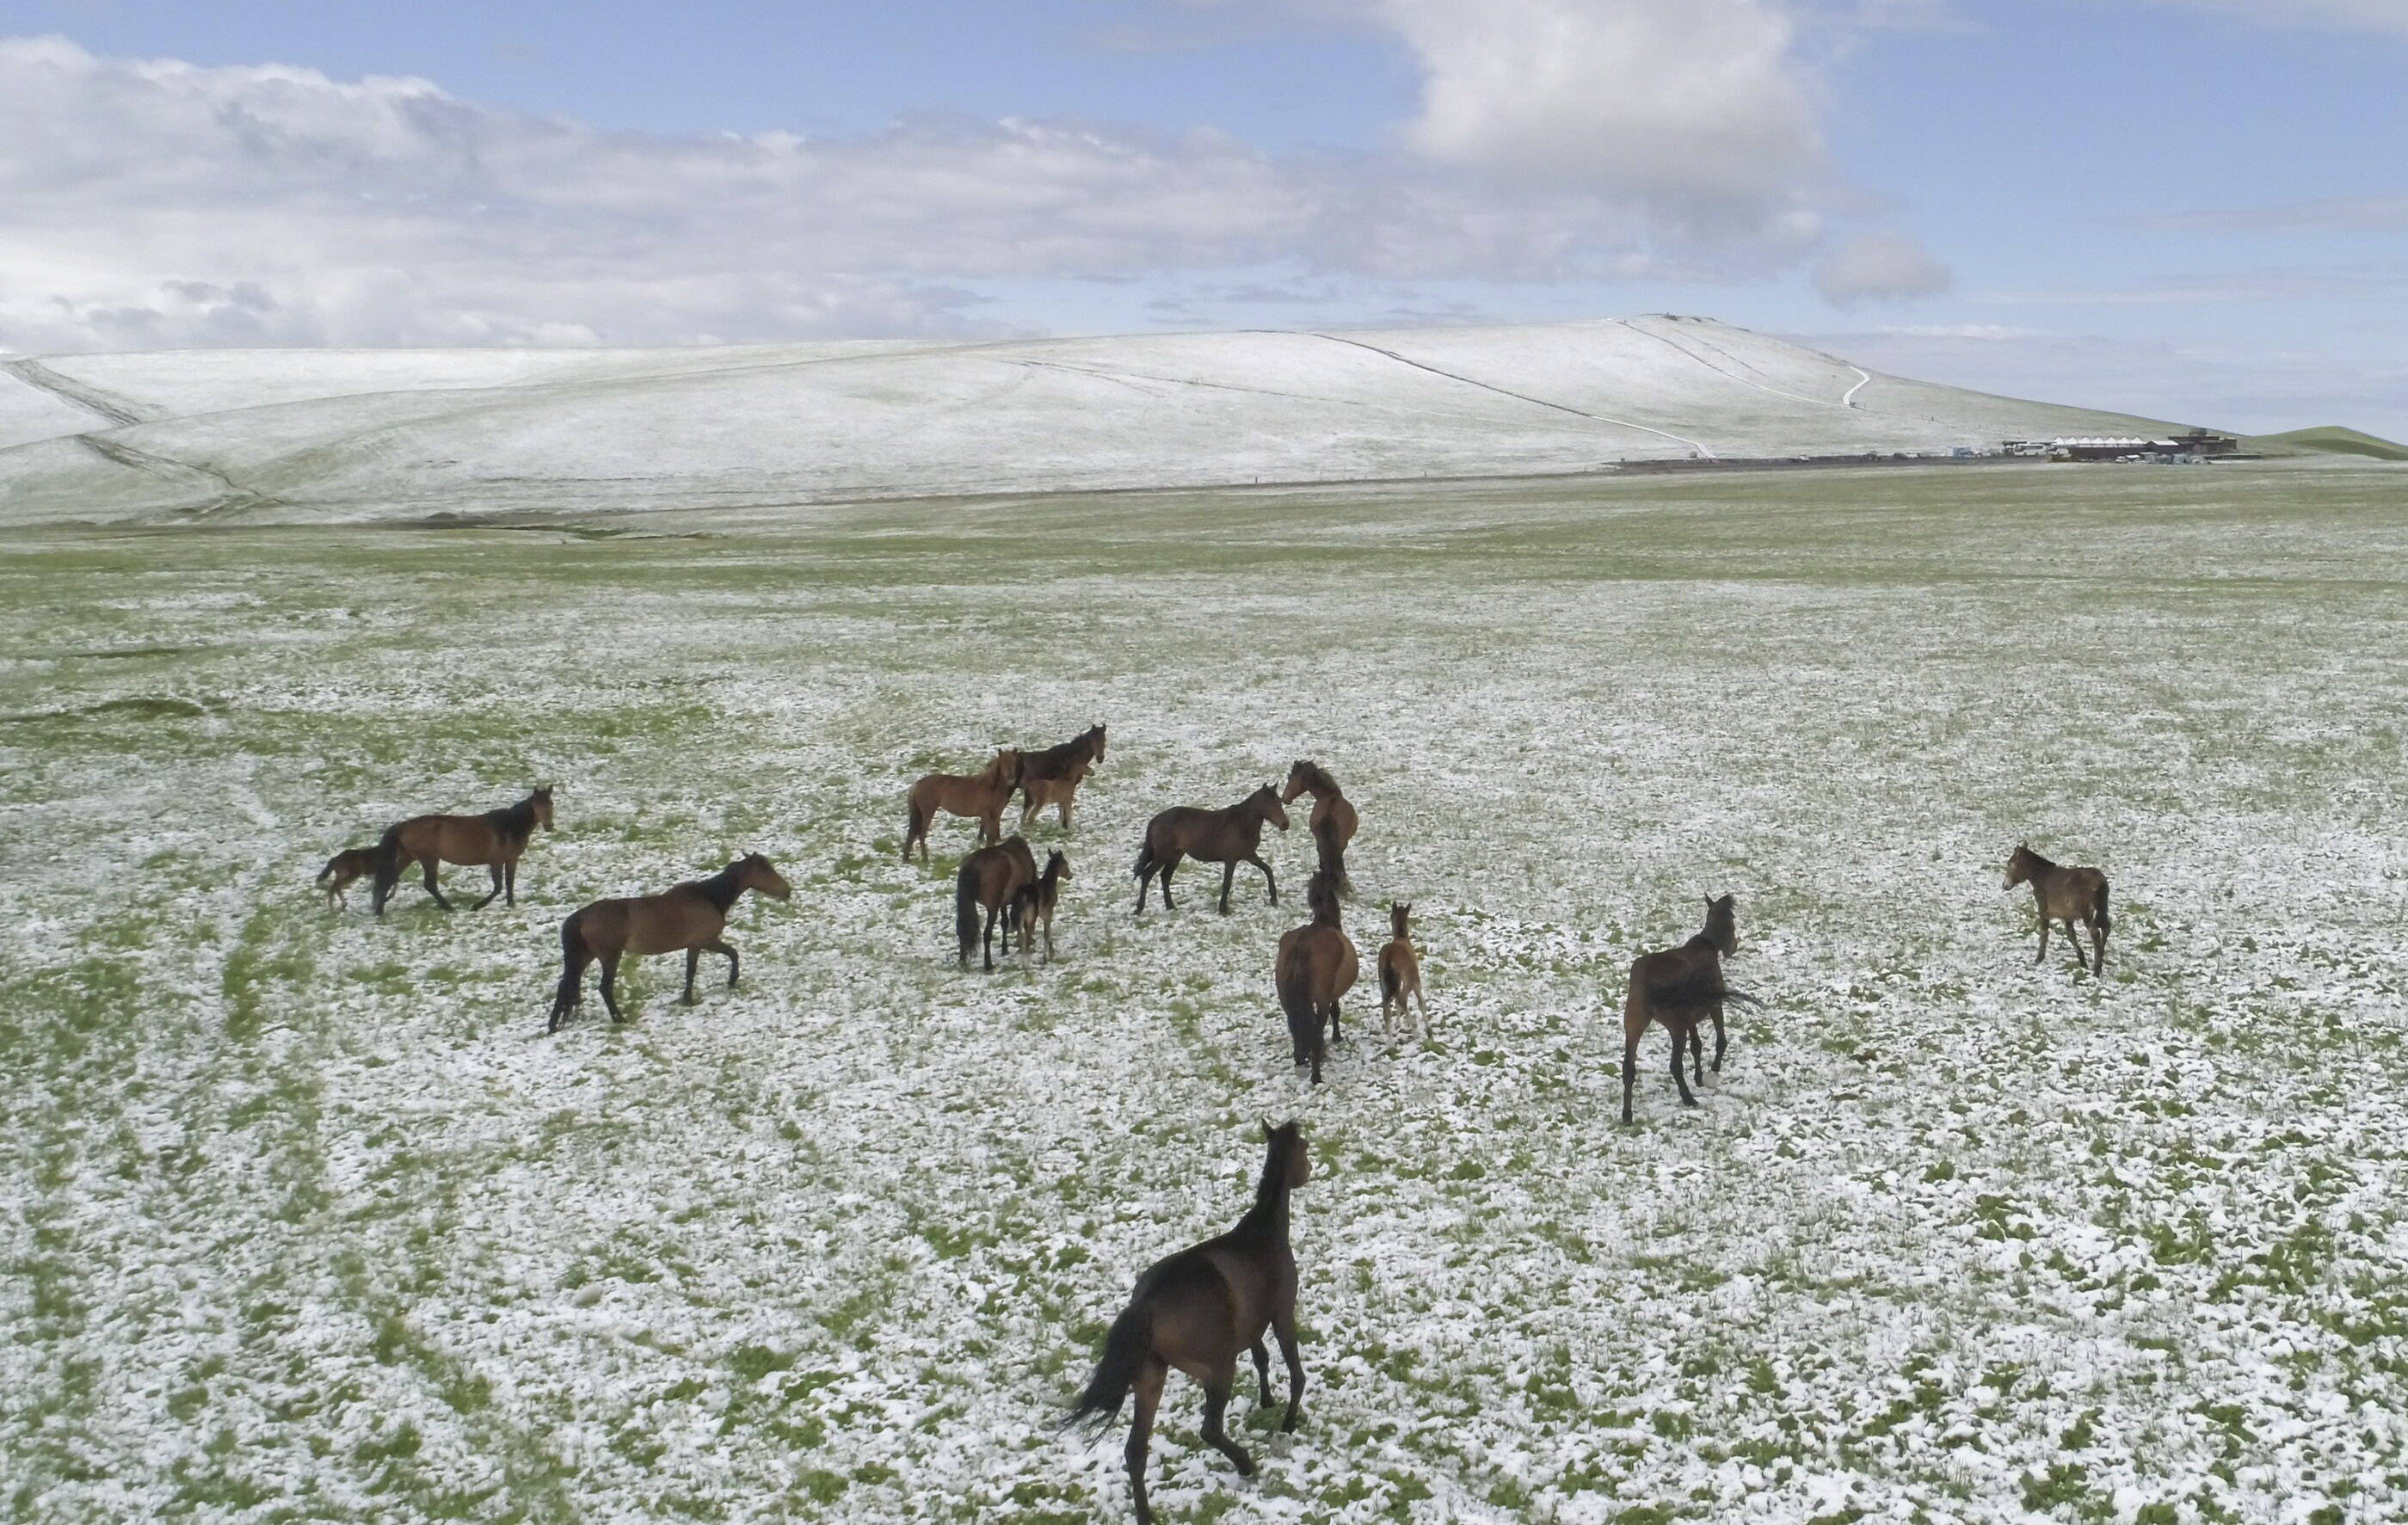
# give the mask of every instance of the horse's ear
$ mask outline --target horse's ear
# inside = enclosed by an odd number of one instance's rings
[[[1264,1137],[1268,1140],[1274,1136],[1275,1131],[1272,1124],[1267,1119],[1259,1119]]]

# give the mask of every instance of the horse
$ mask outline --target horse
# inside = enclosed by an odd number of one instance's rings
[[[345,849],[332,857],[317,875],[315,882],[323,887],[330,911],[347,906],[347,891],[349,884],[375,873],[377,849],[373,847],[355,847]]]
[[[1229,1232],[1155,1262],[1139,1277],[1128,1304],[1110,1327],[1099,1361],[1064,1427],[1090,1423],[1095,1433],[1112,1422],[1133,1388],[1137,1405],[1124,1453],[1140,1525],[1153,1521],[1144,1477],[1151,1430],[1169,1370],[1182,1371],[1205,1390],[1203,1438],[1231,1460],[1241,1477],[1254,1475],[1253,1458],[1225,1432],[1224,1417],[1234,1388],[1239,1355],[1250,1351],[1258,1375],[1263,1408],[1273,1403],[1264,1333],[1267,1326],[1279,1341],[1290,1381],[1283,1433],[1295,1432],[1306,1379],[1297,1344],[1296,1317],[1297,1270],[1290,1240],[1290,1193],[1312,1179],[1310,1153],[1297,1122],[1263,1124],[1267,1151],[1253,1206]]]
[[[1283,803],[1293,803],[1300,793],[1312,792],[1314,802],[1308,820],[1308,828],[1315,842],[1319,871],[1334,874],[1340,892],[1352,891],[1344,862],[1344,850],[1357,829],[1358,818],[1354,807],[1346,800],[1335,780],[1314,762],[1299,761],[1293,764],[1281,795]]]
[[[1054,960],[1052,927],[1061,884],[1073,877],[1064,854],[1057,849],[1050,852],[1045,869],[1022,887],[1014,901],[1014,915],[1025,954],[1034,930],[1041,924],[1045,945],[1045,962],[1049,964]]]
[[[1060,825],[1066,833],[1071,830],[1072,807],[1077,788],[1103,760],[1106,748],[1106,726],[1099,721],[1068,742],[1042,749],[1024,752],[1021,783],[1023,805],[1019,829],[1025,832],[1032,815],[1039,814],[1048,804],[1057,806]]]
[[[615,999],[615,976],[622,958],[683,950],[687,953],[682,1004],[696,1003],[695,985],[700,954],[707,950],[728,958],[728,986],[737,985],[739,968],[738,952],[721,936],[735,901],[748,889],[783,902],[790,898],[791,888],[765,856],[751,852],[707,878],[685,882],[656,895],[599,900],[579,909],[565,919],[560,930],[565,966],[546,1033],[554,1033],[581,1002],[582,976],[588,964],[598,960],[601,965],[600,991],[613,1023],[624,1020]]]
[[[1422,987],[1418,956],[1409,935],[1408,923],[1412,905],[1409,903],[1391,903],[1392,939],[1378,951],[1376,964],[1382,993],[1383,1037],[1388,1037],[1391,1031],[1390,1014],[1392,1007],[1397,1017],[1405,1019],[1417,1037],[1427,1036],[1426,1005]],[[1407,1007],[1408,996],[1418,1005],[1419,1022],[1412,1022]]]
[[[1218,909],[1227,915],[1235,867],[1240,862],[1251,862],[1264,873],[1270,905],[1278,905],[1274,874],[1257,851],[1262,826],[1267,821],[1284,832],[1289,826],[1288,817],[1272,787],[1264,785],[1237,805],[1218,810],[1179,805],[1159,813],[1150,820],[1133,873],[1140,881],[1140,895],[1135,914],[1142,914],[1154,877],[1159,874],[1166,909],[1176,909],[1171,898],[1171,875],[1183,856],[1222,863],[1226,869]]]
[[[979,848],[963,858],[956,874],[955,918],[960,966],[967,970],[968,955],[975,941],[982,947],[985,973],[995,969],[993,939],[998,919],[1004,921],[1006,954],[1010,951],[1010,924],[1019,894],[1038,877],[1033,855],[1025,839],[1016,834],[998,844]],[[1025,934],[1021,950],[1025,963],[1029,956]]]
[[[908,863],[914,841],[919,844],[924,863],[928,859],[927,833],[939,811],[981,821],[980,843],[992,845],[1001,837],[1000,818],[1004,805],[1021,780],[1024,755],[1012,748],[999,748],[988,765],[975,776],[932,774],[918,780],[909,792],[906,834],[901,856]]]
[[[1726,1003],[1757,1008],[1763,1004],[1756,997],[1728,988],[1722,979],[1721,960],[1737,955],[1735,895],[1706,897],[1707,917],[1705,928],[1676,948],[1647,953],[1631,963],[1626,998],[1622,1121],[1630,1123],[1639,1044],[1650,1022],[1663,1024],[1671,1039],[1671,1071],[1684,1105],[1698,1105],[1681,1067],[1685,1046],[1699,1087],[1703,1085],[1702,1047],[1698,1029],[1701,1020],[1712,1019],[1717,1035],[1713,1069],[1718,1075],[1727,1045],[1723,1010]]]
[[[2060,920],[2080,962],[2084,962],[2084,952],[2076,926],[2077,919],[2089,927],[2095,954],[2091,973],[2103,974],[2104,946],[2112,925],[2109,905],[2109,883],[2103,873],[2094,868],[2062,866],[2040,855],[2022,843],[2008,860],[2004,887],[2010,890],[2024,882],[2032,884],[2040,916],[2040,943],[2035,963],[2044,962],[2052,920]]]
[[[493,889],[471,908],[482,908],[499,894],[515,905],[515,869],[535,829],[553,830],[552,787],[544,785],[515,805],[475,816],[429,815],[410,818],[386,830],[378,845],[372,904],[380,917],[397,884],[403,863],[415,861],[422,867],[426,890],[439,906],[448,911],[453,908],[438,888],[438,864],[486,865],[491,871]]]
[[[1326,1048],[1323,1024],[1327,1023],[1328,1040],[1342,1041],[1339,1000],[1354,984],[1360,969],[1356,950],[1341,927],[1337,877],[1326,869],[1315,874],[1308,886],[1308,902],[1313,919],[1307,925],[1291,930],[1281,938],[1275,960],[1275,988],[1291,1035],[1295,1062],[1311,1068],[1311,1084],[1320,1085]]]

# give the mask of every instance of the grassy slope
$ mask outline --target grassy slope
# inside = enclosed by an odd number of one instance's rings
[[[2252,437],[2247,443],[2254,449],[2275,448],[2280,449],[2322,454],[2358,455],[2384,461],[2408,461],[2408,448],[2344,426],[2329,425],[2295,430],[2271,435]]]
[[[1255,1161],[1251,1119],[1301,1113],[1326,1172],[1297,1202],[1312,1394],[1292,1445],[1237,1404],[1265,1475],[1242,1487],[1195,1440],[1193,1390],[1176,1387],[1156,1462],[1170,1518],[1724,1518],[1750,1501],[1780,1518],[2271,1518],[2286,1504],[2395,1513],[2408,1499],[2408,1247],[2399,703],[2408,537],[2382,473],[2240,467],[2201,474],[1969,470],[1506,486],[1446,494],[1192,495],[1143,515],[1098,499],[823,514],[781,535],[647,539],[467,532],[14,537],[0,552],[0,1177],[10,1204],[0,1291],[0,1493],[17,1518],[70,1520],[188,1511],[252,1518],[1123,1518],[1115,1455],[1047,1433],[1137,1269],[1234,1217]],[[1352,929],[1369,952],[1390,893],[1420,903],[1438,1039],[1390,1058],[1354,1027],[1327,1088],[1300,1092],[1269,1006],[1269,947],[1291,918],[1247,881],[1223,921],[1191,869],[1179,914],[1126,920],[1134,833],[1164,803],[1227,798],[1315,754],[1362,805]],[[1114,748],[1085,798],[1058,968],[983,978],[950,969],[944,875],[892,861],[908,779],[1105,717]],[[747,984],[680,1008],[667,960],[638,974],[638,1020],[538,1038],[562,913],[762,848],[786,867],[796,899],[738,914]],[[306,883],[322,857],[408,809],[502,803],[535,777],[561,780],[561,831],[535,847],[519,910],[329,917]],[[1634,1130],[1613,1127],[1616,971],[1724,888],[1742,895],[1742,979],[1774,1007],[1740,1024],[1728,1075],[1700,1112],[1681,1113],[1650,1042]],[[2107,979],[2031,967],[2028,910],[1998,888],[1997,861],[2022,835],[2111,871],[2120,923]],[[1310,857],[1296,833],[1274,847],[1291,892]]]

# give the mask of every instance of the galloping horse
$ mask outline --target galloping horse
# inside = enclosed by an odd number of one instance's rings
[[[1025,839],[1016,834],[998,844],[979,848],[963,858],[956,874],[955,921],[960,966],[966,969],[973,942],[982,946],[984,971],[994,971],[994,934],[999,918],[1003,920],[1007,954],[1018,895],[1038,878],[1033,855]],[[1022,947],[1024,964],[1029,956],[1025,934]]]
[[[331,858],[316,877],[316,882],[324,889],[330,911],[347,905],[347,891],[350,884],[375,872],[377,850],[374,847],[355,847],[343,850]]]
[[[1357,952],[1342,929],[1337,880],[1326,869],[1313,875],[1307,891],[1312,920],[1282,935],[1275,959],[1275,988],[1289,1031],[1296,1063],[1310,1065],[1312,1085],[1321,1084],[1327,1040],[1342,1041],[1339,1001],[1356,980],[1360,969]]]
[[[915,782],[908,795],[907,830],[901,856],[908,863],[914,842],[919,844],[924,863],[928,860],[927,834],[938,811],[980,820],[982,844],[992,844],[1001,836],[1000,818],[1003,807],[1020,782],[1024,756],[1015,749],[1000,748],[985,769],[974,776],[931,774]]]
[[[545,785],[513,805],[473,816],[431,815],[410,818],[388,829],[378,845],[372,904],[380,917],[397,884],[404,862],[415,861],[423,867],[425,888],[437,905],[447,911],[454,908],[441,892],[437,877],[438,863],[489,866],[493,889],[474,908],[481,908],[500,894],[515,905],[515,869],[535,828],[552,829],[552,789]]]
[[[1064,854],[1055,849],[1050,852],[1045,869],[1021,889],[1014,902],[1014,916],[1025,953],[1035,929],[1041,926],[1045,944],[1045,961],[1049,965],[1054,958],[1052,928],[1061,884],[1073,877]]]
[[[1125,1452],[1139,1522],[1153,1521],[1144,1478],[1151,1431],[1169,1369],[1182,1371],[1205,1389],[1202,1437],[1230,1459],[1242,1477],[1254,1473],[1251,1456],[1227,1435],[1223,1423],[1241,1352],[1252,1352],[1264,1408],[1272,1403],[1268,1360],[1262,1339],[1267,1326],[1279,1341],[1289,1376],[1289,1399],[1281,1431],[1294,1432],[1306,1379],[1296,1335],[1297,1267],[1290,1241],[1289,1194],[1311,1180],[1310,1154],[1297,1123],[1263,1124],[1268,1148],[1254,1204],[1231,1231],[1151,1265],[1140,1277],[1129,1302],[1107,1333],[1102,1356],[1065,1426],[1089,1420],[1097,1432],[1111,1422],[1133,1388],[1138,1401]]]
[[[1631,963],[1626,998],[1622,1121],[1632,1121],[1632,1100],[1640,1040],[1651,1022],[1664,1025],[1671,1040],[1671,1071],[1684,1105],[1698,1105],[1681,1067],[1685,1046],[1699,1086],[1703,1085],[1702,1047],[1698,1029],[1700,1022],[1711,1019],[1717,1035],[1713,1069],[1718,1075],[1727,1045],[1723,1010],[1725,1003],[1758,1007],[1763,1004],[1752,995],[1727,988],[1722,978],[1721,961],[1737,953],[1735,895],[1706,898],[1707,917],[1705,928],[1676,948],[1647,953]]]
[[[581,1002],[582,975],[590,962],[601,962],[600,992],[613,1022],[624,1020],[615,998],[615,976],[622,958],[684,950],[687,958],[682,1003],[695,1004],[695,983],[700,953],[710,950],[729,960],[728,986],[736,986],[739,968],[738,953],[720,936],[735,902],[748,889],[784,902],[790,897],[790,886],[763,855],[751,852],[710,877],[682,883],[656,895],[595,901],[572,913],[562,924],[564,971],[546,1032],[555,1032]]]
[[[2092,974],[2103,974],[2104,947],[2111,926],[2108,879],[2096,868],[2061,866],[2031,850],[2028,845],[2018,845],[2006,866],[2005,889],[2028,881],[2035,892],[2040,918],[2040,945],[2035,962],[2044,962],[2052,919],[2063,922],[2067,937],[2082,961],[2084,952],[2076,926],[2077,919],[2090,928],[2096,956]]]
[[[1300,793],[1311,792],[1315,800],[1308,820],[1308,828],[1315,842],[1319,871],[1334,875],[1340,891],[1352,891],[1344,862],[1344,850],[1357,830],[1358,819],[1354,807],[1346,800],[1335,780],[1314,762],[1299,761],[1294,763],[1281,794],[1283,803],[1292,803]]]
[[[1042,749],[1024,752],[1021,783],[1024,803],[1018,829],[1025,831],[1031,817],[1048,805],[1057,805],[1059,821],[1065,833],[1071,830],[1072,807],[1077,788],[1103,760],[1106,748],[1106,726],[1100,721],[1068,742]]]
[[[1188,806],[1172,807],[1156,815],[1150,822],[1132,874],[1140,879],[1140,895],[1135,914],[1142,913],[1154,876],[1159,875],[1166,909],[1176,909],[1171,897],[1171,875],[1183,856],[1222,863],[1226,869],[1218,909],[1226,915],[1235,868],[1239,862],[1251,862],[1264,873],[1270,905],[1277,906],[1275,876],[1257,851],[1262,826],[1268,821],[1283,832],[1290,825],[1288,817],[1272,787],[1264,785],[1237,805],[1217,810]]]
[[[1390,1009],[1418,1036],[1427,1036],[1426,1003],[1423,991],[1417,952],[1409,936],[1408,924],[1412,905],[1409,903],[1392,903],[1392,939],[1379,950],[1376,965],[1382,992],[1383,1037],[1390,1035]],[[1406,1007],[1409,996],[1418,1008],[1419,1022],[1412,1021]]]

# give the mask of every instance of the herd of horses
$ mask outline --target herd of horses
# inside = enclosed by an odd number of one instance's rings
[[[1139,1521],[1153,1520],[1144,1476],[1152,1428],[1169,1371],[1184,1372],[1205,1393],[1203,1438],[1249,1476],[1254,1463],[1224,1428],[1240,1354],[1251,1353],[1266,1408],[1273,1403],[1265,1333],[1277,1336],[1289,1377],[1283,1432],[1295,1431],[1306,1380],[1296,1334],[1297,1273],[1290,1237],[1289,1194],[1312,1178],[1310,1152],[1298,1123],[1263,1124],[1267,1150],[1253,1205],[1230,1231],[1156,1262],[1140,1276],[1067,1424],[1109,1425],[1134,1393],[1137,1406],[1124,1453]],[[1272,977],[1296,1065],[1320,1085],[1330,1042],[1342,1040],[1341,1002],[1359,978],[1359,955],[1343,927],[1341,897],[1351,891],[1344,857],[1360,820],[1331,774],[1312,761],[1297,761],[1281,789],[1266,784],[1226,808],[1174,806],[1151,818],[1134,868],[1140,918],[1158,881],[1165,909],[1173,909],[1172,874],[1186,860],[1223,866],[1218,910],[1226,915],[1238,865],[1260,869],[1270,905],[1278,905],[1277,876],[1260,850],[1263,827],[1290,828],[1287,805],[1308,793],[1316,865],[1306,892],[1309,919],[1279,937]],[[1041,749],[1001,748],[977,775],[929,774],[909,790],[902,859],[928,858],[928,834],[940,813],[978,821],[979,842],[955,869],[955,935],[962,968],[976,946],[992,972],[998,931],[1007,956],[1016,934],[1025,964],[1039,936],[1052,962],[1054,918],[1070,865],[1055,849],[1041,869],[1023,834],[1002,835],[1002,813],[1015,792],[1022,796],[1021,830],[1050,805],[1068,834],[1077,790],[1105,758],[1106,728],[1098,723],[1065,744]],[[546,1031],[554,1033],[580,1004],[586,970],[598,962],[603,1005],[620,1021],[614,981],[624,957],[685,952],[684,1002],[692,1005],[701,954],[725,957],[732,988],[741,962],[723,934],[734,905],[748,890],[783,902],[791,888],[765,856],[750,852],[713,875],[651,895],[593,901],[561,923],[563,968]],[[1736,895],[1707,896],[1703,927],[1681,946],[1644,953],[1630,963],[1625,987],[1621,1120],[1630,1123],[1641,1039],[1654,1026],[1669,1034],[1672,1080],[1685,1106],[1704,1082],[1703,1026],[1715,1032],[1712,1070],[1719,1075],[1727,1047],[1725,1009],[1764,1004],[1725,981],[1724,963],[1739,953]],[[488,868],[494,897],[514,905],[517,866],[537,829],[552,830],[552,791],[543,786],[512,805],[474,816],[422,815],[395,823],[373,848],[346,848],[319,873],[331,907],[344,905],[349,884],[371,878],[373,910],[381,917],[408,864],[419,865],[428,895],[448,911],[437,871],[443,863]],[[2020,844],[2008,860],[2005,886],[2031,885],[2041,919],[2039,962],[2045,962],[2052,922],[2062,924],[2079,962],[2101,975],[2111,923],[2108,880],[2096,868],[2058,865]],[[1426,1038],[1428,1019],[1407,902],[1390,905],[1392,937],[1376,955],[1383,1034],[1393,1043],[1396,1022]]]

